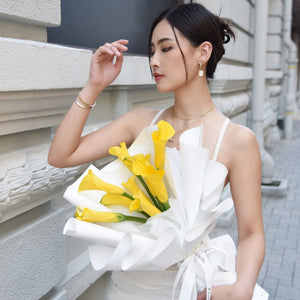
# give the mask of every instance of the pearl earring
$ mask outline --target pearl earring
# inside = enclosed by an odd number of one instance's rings
[[[203,65],[204,64],[200,63],[199,72],[199,76],[202,77],[203,77],[204,73],[203,69]]]

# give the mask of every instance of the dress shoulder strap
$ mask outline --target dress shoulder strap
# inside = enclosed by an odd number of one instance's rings
[[[160,110],[159,110],[155,116],[154,117],[150,124],[150,126],[153,126],[161,115],[168,107],[165,108]]]
[[[212,160],[215,161],[217,160],[218,155],[223,139],[225,132],[227,127],[230,122],[231,121],[227,118],[226,118],[219,133],[218,139],[216,145],[214,153]]]

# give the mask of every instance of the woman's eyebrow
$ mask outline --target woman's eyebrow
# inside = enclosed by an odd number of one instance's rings
[[[170,38],[163,38],[157,41],[157,45],[158,45],[166,41],[174,41],[174,39]],[[154,46],[154,44],[152,41],[151,46]]]

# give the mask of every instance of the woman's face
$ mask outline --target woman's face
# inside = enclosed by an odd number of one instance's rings
[[[191,46],[188,40],[181,35],[179,31],[175,29],[176,35],[181,48],[176,42],[176,38],[170,24],[165,20],[158,23],[153,32],[151,46],[151,59],[150,63],[157,86],[158,91],[165,92],[175,91],[188,83],[197,73],[198,68],[194,53],[195,52],[195,48]],[[181,49],[185,57],[186,65],[186,69],[180,49]]]

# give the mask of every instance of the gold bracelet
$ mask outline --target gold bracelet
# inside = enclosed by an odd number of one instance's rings
[[[80,108],[87,109],[92,109],[89,107],[87,107],[82,104],[81,103],[77,97],[75,101],[75,102]]]
[[[93,109],[96,105],[96,101],[94,104],[90,105],[83,101],[81,97],[79,96],[81,95],[78,95],[75,101],[78,106],[82,108],[89,109]]]

